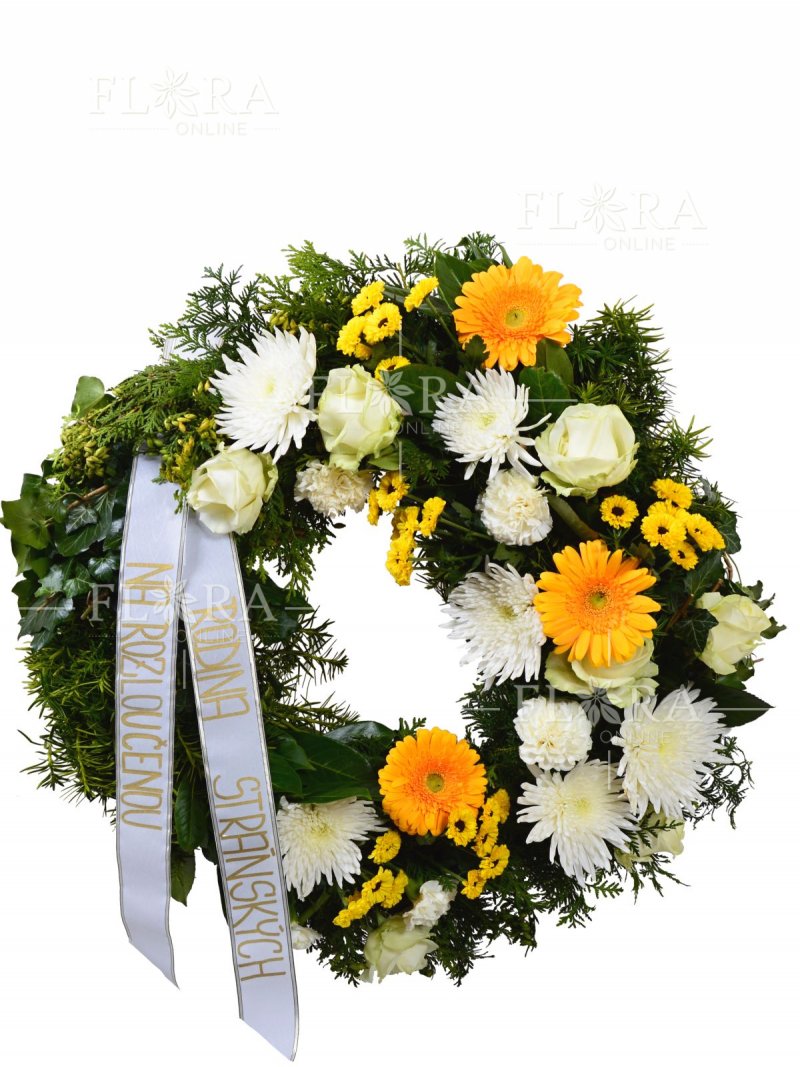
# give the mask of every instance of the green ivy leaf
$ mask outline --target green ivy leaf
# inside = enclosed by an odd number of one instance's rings
[[[105,397],[105,388],[100,378],[89,376],[81,376],[78,381],[71,408],[71,416],[75,418],[79,417],[99,403]]]
[[[675,633],[682,641],[696,653],[700,653],[704,650],[709,632],[716,624],[717,620],[709,611],[702,609],[697,609],[690,612],[688,616],[675,627]]]
[[[119,569],[119,558],[115,553],[96,557],[91,557],[88,561],[87,568],[92,578],[99,582],[104,582],[115,577]]]
[[[91,506],[87,504],[79,502],[67,510],[65,521],[65,532],[70,533],[84,526],[96,523],[98,518],[96,510]]]
[[[187,905],[188,897],[195,879],[196,867],[194,853],[179,852],[173,848],[171,855],[171,897],[180,903]]]
[[[50,539],[47,526],[48,514],[40,497],[24,497],[18,500],[2,502],[2,523],[11,533],[13,540],[18,544],[38,549],[44,549],[49,543]]]
[[[685,585],[687,592],[695,597],[706,591],[710,590],[723,576],[722,554],[715,550],[710,552],[703,554],[695,568],[686,574]]]

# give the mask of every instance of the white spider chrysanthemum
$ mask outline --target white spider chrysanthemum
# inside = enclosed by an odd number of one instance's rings
[[[541,424],[522,425],[528,416],[528,388],[517,384],[511,373],[496,369],[468,374],[470,387],[458,383],[459,393],[448,394],[437,401],[432,427],[444,440],[446,448],[457,456],[460,462],[468,464],[464,477],[469,479],[480,462],[491,462],[490,477],[494,477],[505,460],[521,473],[525,471],[524,463],[540,465],[524,448],[533,444],[533,438],[523,436],[524,431],[532,429]]]
[[[591,746],[591,724],[581,704],[575,701],[560,701],[538,696],[521,703],[514,725],[521,741],[520,758],[532,771],[567,771],[586,758]]]
[[[277,813],[277,826],[287,887],[296,891],[299,899],[304,899],[323,878],[331,885],[349,882],[360,872],[362,861],[361,850],[357,842],[366,841],[369,833],[380,832],[383,828],[372,805],[362,800],[351,798],[324,804],[303,804],[291,803],[282,798]]]
[[[680,687],[656,704],[655,699],[637,704],[626,710],[619,734],[612,742],[624,749],[618,772],[623,778],[625,791],[636,814],[642,817],[648,806],[672,819],[681,819],[686,809],[702,799],[699,787],[708,773],[708,766],[722,762],[719,752],[721,735],[726,732],[723,716],[712,699],[697,699],[700,691]]]
[[[357,512],[362,510],[368,499],[372,484],[372,475],[367,471],[352,471],[317,460],[311,460],[297,475],[294,493],[295,501],[307,500],[317,512],[329,518],[333,518],[342,514],[349,508]]]
[[[532,575],[521,576],[513,567],[487,562],[485,573],[471,573],[452,591],[443,609],[452,619],[445,625],[454,639],[467,641],[467,648],[461,663],[477,662],[479,671],[487,688],[495,682],[499,683],[511,678],[523,678],[527,681],[540,672],[541,648],[545,641],[540,617],[532,603],[538,590]]]
[[[299,337],[284,331],[258,335],[253,338],[254,349],[239,345],[240,362],[223,355],[225,369],[210,380],[223,400],[217,419],[218,430],[240,447],[272,453],[275,461],[287,451],[292,441],[299,447],[309,423],[317,417],[308,407],[316,364],[316,348],[314,336],[301,327]]]
[[[557,860],[567,874],[583,883],[597,871],[610,868],[612,854],[609,846],[626,847],[629,834],[637,828],[629,805],[613,772],[604,762],[594,760],[578,765],[564,775],[554,772],[543,774],[535,784],[523,783],[518,822],[534,824],[526,841],[543,841],[551,837],[550,860]]]
[[[478,500],[478,506],[484,526],[499,543],[510,545],[531,545],[544,539],[552,528],[552,518],[546,496],[539,486],[539,479],[533,474],[510,469],[500,471],[490,479],[484,492]]]

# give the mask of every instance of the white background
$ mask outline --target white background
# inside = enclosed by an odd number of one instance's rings
[[[744,575],[779,593],[776,611],[795,627],[766,649],[754,688],[777,707],[741,734],[758,780],[733,833],[721,820],[692,834],[675,870],[692,887],[602,904],[590,929],[571,933],[544,921],[534,956],[500,946],[460,990],[414,976],[354,991],[303,956],[298,960],[302,1018],[299,1064],[558,1061],[785,1063],[796,1044],[798,716],[792,654],[797,638],[797,408],[795,327],[798,252],[796,140],[796,10],[793,4],[343,3],[5,3],[2,77],[3,291],[2,497],[16,497],[20,477],[53,448],[79,373],[97,374],[110,384],[152,359],[146,328],[176,316],[205,263],[275,271],[285,245],[308,237],[334,253],[353,248],[399,252],[403,236],[424,231],[451,239],[478,228],[497,232],[515,256],[525,252],[583,287],[586,311],[623,296],[654,304],[672,352],[677,410],[712,425],[716,444],[706,469],[740,503]],[[18,730],[36,733],[16,655],[14,600],[2,594],[2,958],[4,1015],[0,1045],[15,1064],[169,1063],[210,1058],[278,1063],[280,1058],[237,1020],[227,938],[209,868],[173,921],[180,994],[128,946],[118,916],[113,835],[107,822],[89,805],[70,807],[17,773],[32,757]],[[339,692],[370,718],[420,714],[457,728],[456,700],[471,680],[440,631],[439,606],[423,589],[399,590],[383,570],[386,531],[369,529],[361,516],[321,561],[316,595],[352,656]],[[180,77],[198,116],[168,115],[154,89],[169,69]],[[598,194],[618,209],[582,222]],[[10,554],[2,554],[2,589],[13,584]]]

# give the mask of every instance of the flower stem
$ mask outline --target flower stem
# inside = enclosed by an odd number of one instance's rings
[[[596,540],[606,540],[605,536],[593,529],[581,519],[565,499],[554,494],[548,494],[548,502],[551,509],[572,531],[581,537]]]

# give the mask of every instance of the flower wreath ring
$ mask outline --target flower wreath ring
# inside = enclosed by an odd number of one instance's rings
[[[441,969],[459,981],[497,937],[533,947],[539,915],[553,911],[571,925],[586,921],[595,899],[673,878],[669,861],[683,849],[684,827],[723,807],[732,813],[747,788],[749,767],[730,732],[767,710],[746,688],[757,643],[778,633],[759,585],[743,586],[732,559],[739,546],[733,507],[696,469],[707,442],[670,417],[664,362],[648,314],[619,303],[577,326],[580,290],[523,257],[514,264],[492,238],[476,233],[452,248],[409,240],[401,262],[357,256],[340,262],[307,246],[291,250],[289,274],[247,282],[213,270],[178,321],[153,333],[165,356],[108,392],[97,378],[82,377],[57,450],[3,510],[20,571],[18,593],[31,691],[44,725],[34,771],[43,785],[106,803],[114,800],[114,609],[131,459],[141,447],[160,458],[162,478],[209,532],[233,534],[251,612],[250,624],[295,949],[308,948],[347,979]],[[480,677],[465,701],[466,736],[460,738],[413,715],[395,727],[359,719],[333,700],[315,703],[305,695],[307,682],[333,677],[346,662],[306,598],[314,551],[327,544],[348,509],[388,531],[387,570],[403,586],[416,575],[442,596],[449,629]],[[193,880],[196,851],[217,862],[191,687],[177,687],[171,892],[185,904]],[[409,669],[400,646],[392,648],[392,671]]]

